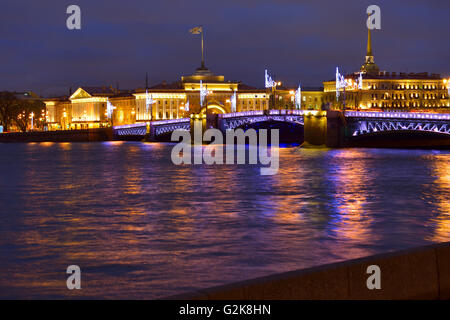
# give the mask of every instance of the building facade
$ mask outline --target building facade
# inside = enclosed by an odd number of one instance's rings
[[[449,90],[448,88],[449,80],[441,77],[439,74],[417,73],[401,73],[381,71],[375,63],[372,50],[371,37],[371,33],[368,29],[367,51],[364,65],[356,72],[345,76],[344,84],[337,88],[336,85],[336,80],[324,81],[324,88],[323,101],[329,108],[341,110],[346,109],[356,110],[409,111],[440,112],[449,112],[450,108]],[[339,96],[335,93],[339,90]]]
[[[200,67],[191,75],[181,77],[180,81],[169,83],[163,82],[150,88],[123,91],[109,87],[80,87],[69,97],[54,98],[45,100],[47,108],[47,130],[67,130],[97,128],[103,127],[169,119],[188,118],[193,113],[224,113],[274,109],[291,109],[300,108],[294,102],[295,90],[279,86],[273,90],[256,88],[235,81],[226,81],[224,76],[214,74],[205,67]],[[302,92],[302,99],[301,108],[310,109],[320,109],[323,102],[322,98],[323,92],[322,88],[308,88]],[[108,104],[113,106],[111,117],[108,117]]]
[[[444,79],[439,74],[417,73],[401,73],[381,71],[376,64],[372,50],[371,31],[368,29],[367,51],[364,64],[357,72],[343,76],[339,75],[338,89],[336,85],[336,79],[323,82],[323,88],[303,88],[300,98],[295,88],[283,87],[279,81],[273,88],[255,88],[236,81],[226,81],[224,76],[214,74],[202,64],[192,75],[184,76],[178,81],[170,83],[163,82],[154,86],[141,89],[120,91],[111,87],[81,87],[69,97],[50,99],[45,101],[47,107],[46,116],[48,130],[84,129],[181,118],[188,118],[193,113],[225,113],[272,109],[343,110],[402,111],[450,112],[450,79]]]

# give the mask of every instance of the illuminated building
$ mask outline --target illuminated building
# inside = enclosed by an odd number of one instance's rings
[[[136,111],[137,109],[136,121],[161,120],[188,117],[190,113],[205,113],[208,107],[208,113],[228,113],[232,111],[233,96],[236,92],[236,111],[253,110],[267,109],[268,101],[266,94],[266,90],[253,88],[236,81],[226,81],[223,75],[215,75],[211,71],[204,67],[200,67],[192,75],[186,76],[182,76],[180,81],[169,83],[163,82],[146,90],[144,89],[138,89],[134,94],[136,97]],[[146,103],[147,92],[154,101],[151,108],[151,115],[147,112]],[[202,87],[204,91],[204,100],[202,104],[200,91]],[[185,109],[187,104],[189,105],[189,110]]]
[[[47,111],[47,125],[49,130],[68,129],[84,129],[104,127],[110,125],[110,120],[108,120],[106,112],[107,101],[110,97],[112,103],[118,103],[117,98],[119,98],[121,107],[125,101],[121,101],[122,99],[126,100],[127,95],[130,96],[129,92],[121,92],[111,87],[80,87],[69,97],[57,98],[45,100]],[[117,117],[122,108],[118,108],[116,114],[113,114],[113,117]]]
[[[108,87],[80,87],[70,97],[56,98],[45,100],[47,111],[47,126],[49,130],[83,129],[105,127],[112,125],[120,125],[159,120],[186,118],[192,113],[207,113],[212,114],[273,109],[295,109],[295,90],[279,86],[273,91],[261,88],[255,88],[236,81],[226,81],[223,75],[215,75],[208,69],[202,66],[189,76],[182,76],[180,81],[169,83],[164,82],[148,88],[137,89],[132,91],[122,91]],[[322,88],[310,89],[306,88],[302,92],[302,100],[301,107],[307,109],[320,109],[322,102]],[[115,107],[112,113],[112,119],[107,118],[107,100]],[[202,104],[200,92],[202,87],[204,91],[204,100]],[[273,96],[272,105],[269,99]]]
[[[368,31],[367,52],[364,64],[359,71],[345,76],[345,88],[342,87],[338,95],[336,93],[336,80],[324,82],[324,92],[323,101],[332,109],[369,109],[389,111],[411,111],[446,112],[450,109],[449,90],[447,89],[448,79],[444,79],[439,74],[417,73],[401,73],[381,71],[375,63],[372,50],[371,35],[370,29]],[[362,76],[362,88],[358,86],[358,79]]]
[[[70,129],[70,123],[72,122],[71,113],[71,101],[63,97],[61,98],[57,98],[49,99],[45,100],[46,108],[47,109],[46,116],[46,121],[48,130],[63,130]]]
[[[237,81],[227,81],[224,76],[215,74],[205,67],[203,57],[201,66],[192,75],[182,76],[180,80],[170,83],[163,82],[154,86],[128,91],[120,91],[111,87],[81,87],[69,97],[46,100],[47,110],[47,126],[49,130],[68,129],[83,129],[181,118],[189,118],[192,113],[224,113],[276,109],[305,109],[310,110],[337,109],[401,111],[450,112],[450,79],[444,79],[437,74],[419,73],[401,73],[381,71],[375,63],[372,47],[371,34],[369,29],[365,62],[359,71],[342,77],[339,81],[324,81],[324,88],[303,88],[299,91],[298,87],[289,88],[271,78],[266,71],[266,88],[255,88]],[[107,118],[107,100],[114,106],[111,119]]]

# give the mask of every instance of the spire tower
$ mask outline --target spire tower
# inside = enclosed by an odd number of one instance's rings
[[[368,29],[368,33],[367,48],[367,52],[366,56],[373,56],[372,51],[371,35],[371,31],[372,30]]]
[[[367,49],[365,60],[365,64],[360,68],[360,71],[364,73],[378,73],[379,71],[379,67],[375,64],[372,50],[371,31],[368,27]]]

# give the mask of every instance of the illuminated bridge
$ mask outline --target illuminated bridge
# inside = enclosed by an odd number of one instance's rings
[[[246,125],[264,122],[272,121],[276,121],[294,124],[304,126],[304,116],[305,110],[258,110],[258,111],[236,112],[238,113],[218,114],[219,122],[219,128],[223,131],[229,129],[233,129],[240,128]]]
[[[398,137],[408,134],[412,135],[425,132],[428,138],[433,137],[444,138],[448,140],[450,146],[450,114],[401,112],[320,111],[311,110],[261,110],[207,116],[208,128],[212,127],[217,128],[224,132],[228,129],[247,128],[269,123],[285,124],[301,128],[302,135],[301,139],[315,145],[326,145],[331,147],[342,146],[351,146],[353,141],[358,141],[375,136]],[[112,127],[116,139],[125,140],[130,137],[142,139],[146,136],[148,140],[157,141],[163,136],[168,137],[173,131],[180,129],[190,131],[192,118],[182,118]],[[299,134],[299,130],[291,132]]]
[[[119,139],[129,137],[140,137],[143,139],[148,133],[155,137],[170,133],[178,129],[190,130],[190,118],[182,118],[180,119],[175,119],[156,121],[139,123],[127,125],[118,126],[114,126],[113,129],[114,136]]]
[[[234,129],[257,123],[272,121],[276,121],[284,123],[289,123],[301,126],[304,126],[304,116],[305,110],[267,110],[265,111],[260,110],[256,111],[252,111],[222,114],[217,115],[217,122],[213,125],[224,132],[228,129]],[[158,140],[158,137],[169,134],[178,129],[186,130],[190,130],[191,118],[182,118],[180,119],[174,119],[154,121],[147,123],[140,123],[118,126],[113,127],[114,136],[118,139],[129,137],[143,137],[148,133],[153,140]]]
[[[397,131],[418,131],[427,132],[450,135],[450,114],[423,113],[399,112],[358,112],[348,111],[344,113],[352,136],[361,136],[380,132]]]

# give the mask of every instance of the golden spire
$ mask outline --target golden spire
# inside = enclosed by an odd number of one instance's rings
[[[366,56],[373,56],[372,51],[371,35],[371,31],[368,27],[368,33],[367,48],[367,52]]]
[[[379,69],[377,65],[375,64],[372,50],[371,31],[369,27],[368,29],[367,50],[366,56],[365,59],[365,63],[360,69],[361,72],[372,73],[378,73]]]

